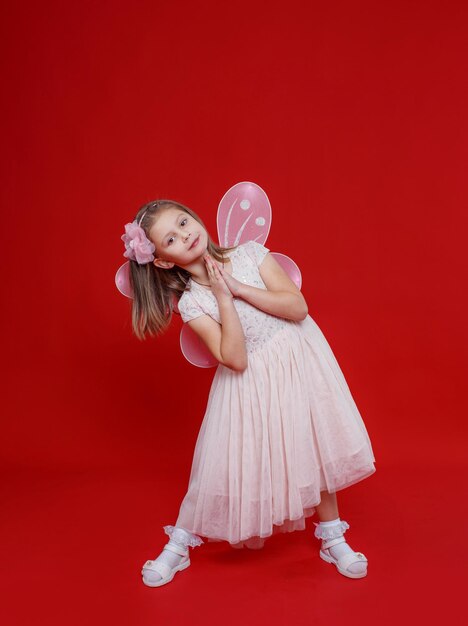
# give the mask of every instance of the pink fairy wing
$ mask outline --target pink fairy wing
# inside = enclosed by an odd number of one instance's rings
[[[290,279],[294,282],[298,289],[301,289],[302,283],[302,277],[299,268],[295,262],[291,258],[284,254],[275,252],[271,252],[271,254],[282,268],[288,275]]]
[[[272,219],[271,206],[267,195],[260,186],[252,182],[240,182],[231,187],[224,195],[219,204],[217,218],[217,227],[219,244],[224,247],[236,246],[251,240],[264,244],[268,236]]]
[[[180,335],[180,345],[182,353],[189,362],[197,367],[208,368],[218,365],[218,361],[216,359],[209,351],[202,341],[190,327],[186,322],[182,327]]]
[[[134,295],[130,280],[130,262],[128,261],[117,270],[115,277],[115,283],[119,291],[125,296],[132,299]]]

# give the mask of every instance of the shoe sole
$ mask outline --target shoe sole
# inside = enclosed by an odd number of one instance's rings
[[[365,572],[361,573],[356,573],[348,572],[339,568],[336,562],[329,557],[320,550],[319,556],[325,561],[334,565],[339,573],[346,577],[356,579],[362,578],[367,576],[367,567]]]
[[[184,570],[190,566],[190,559],[184,563],[180,565],[173,568],[171,575],[167,578],[162,578],[161,580],[154,582],[145,581],[143,573],[142,574],[142,580],[145,585],[153,588],[156,587],[162,586],[172,581],[176,573]],[[147,570],[150,571],[152,570]]]

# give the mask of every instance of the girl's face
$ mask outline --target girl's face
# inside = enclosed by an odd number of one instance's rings
[[[208,241],[208,234],[202,225],[190,215],[181,209],[172,207],[162,211],[155,221],[149,233],[149,237],[156,247],[154,264],[160,267],[169,268],[175,265],[185,267],[197,260],[206,252]]]

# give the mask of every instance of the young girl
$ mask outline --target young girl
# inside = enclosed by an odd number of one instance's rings
[[[207,541],[228,541],[233,548],[262,548],[266,538],[276,533],[305,529],[305,519],[317,512],[320,522],[315,524],[315,537],[322,540],[319,556],[348,578],[361,578],[367,574],[367,559],[363,553],[353,551],[343,536],[350,525],[339,517],[336,493],[376,472],[370,439],[343,374],[324,335],[309,314],[303,295],[264,246],[251,240],[234,248],[222,248],[212,241],[201,219],[191,209],[171,200],[157,200],[142,207],[122,237],[126,247],[125,257],[131,260],[131,280],[134,292],[132,319],[134,333],[141,339],[161,333],[171,321],[175,295],[182,319],[195,331],[218,362],[196,444],[188,488],[174,526],[163,526],[170,539],[158,557],[145,563],[142,570],[143,583],[154,588],[170,582],[176,573],[190,566],[189,550]]]

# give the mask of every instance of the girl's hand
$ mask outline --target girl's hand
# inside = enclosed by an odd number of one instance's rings
[[[245,285],[230,274],[225,271],[223,267],[220,267],[220,273],[231,292],[234,297],[242,297],[242,289]]]
[[[225,297],[232,298],[233,296],[223,276],[220,271],[220,269],[208,252],[203,256],[208,273],[208,275],[212,292],[217,299]]]

